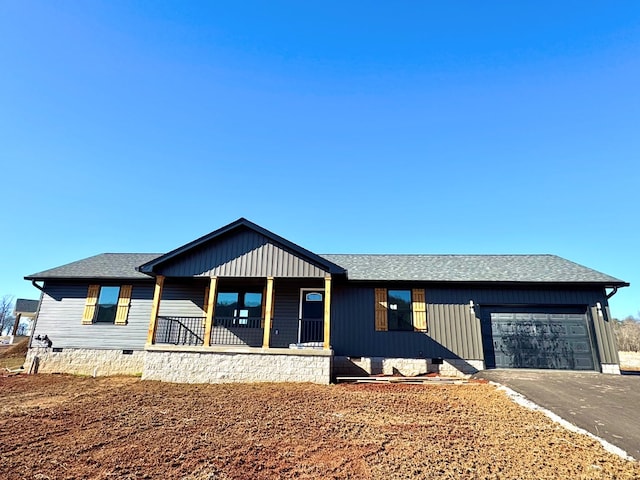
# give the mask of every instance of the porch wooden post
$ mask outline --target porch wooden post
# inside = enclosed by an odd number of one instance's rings
[[[265,304],[265,316],[263,338],[263,348],[269,348],[270,344],[270,333],[272,320],[273,300],[273,285],[274,277],[267,277],[267,284]]]
[[[13,326],[11,335],[16,336],[19,323],[21,319],[22,314],[20,313],[18,313],[15,318],[14,324]]]
[[[210,280],[209,293],[206,313],[204,335],[204,346],[210,346],[211,334],[213,323],[215,304],[216,293],[217,289],[217,277],[211,277]]]
[[[324,303],[324,335],[323,350],[330,350],[330,340],[331,302],[331,276],[325,276]]]
[[[155,343],[155,335],[156,331],[159,308],[163,290],[163,286],[165,277],[157,274],[151,313],[147,340],[147,344],[151,345]]]

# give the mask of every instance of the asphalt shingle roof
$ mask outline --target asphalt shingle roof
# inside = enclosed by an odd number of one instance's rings
[[[162,254],[136,253],[104,253],[77,261],[58,267],[50,269],[24,277],[29,280],[34,279],[49,279],[88,278],[129,279],[150,279],[148,275],[136,271],[136,267],[152,260],[160,256]]]
[[[618,279],[554,255],[395,255],[333,254],[321,256],[347,269],[349,280],[407,280],[453,282],[576,282],[618,284],[626,283]]]
[[[609,285],[622,285],[626,282],[554,255],[379,255],[357,254],[327,254],[319,256],[346,269],[350,280],[383,281],[484,282],[566,283],[597,283]],[[75,278],[94,279],[150,279],[148,275],[135,271],[137,267],[162,255],[159,254],[105,253],[24,277],[28,279],[71,279]]]
[[[39,300],[25,299],[17,299],[15,306],[15,312],[28,313],[36,313],[39,305]]]

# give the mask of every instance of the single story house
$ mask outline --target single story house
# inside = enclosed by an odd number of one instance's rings
[[[41,300],[26,368],[36,361],[39,371],[101,375],[138,373],[142,378],[178,382],[291,381],[330,382],[335,375],[394,373],[409,375],[437,372],[464,376],[486,368],[569,369],[619,373],[618,357],[607,300],[626,282],[553,255],[414,255],[316,254],[243,218],[165,254],[105,253],[24,277],[41,290]]]

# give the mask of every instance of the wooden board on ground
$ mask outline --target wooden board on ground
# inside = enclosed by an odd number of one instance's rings
[[[386,376],[366,376],[362,377],[344,376],[340,376],[336,377],[336,383],[388,383],[411,384],[467,384],[470,382],[466,379],[455,378],[449,377],[408,377]]]

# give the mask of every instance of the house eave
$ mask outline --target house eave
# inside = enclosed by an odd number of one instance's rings
[[[368,284],[395,283],[399,284],[416,283],[446,286],[483,287],[534,287],[538,288],[543,287],[569,287],[592,288],[618,288],[629,287],[630,283],[621,281],[617,282],[593,281],[535,281],[527,280],[519,281],[489,280],[446,280],[409,278],[403,279],[355,279],[348,279],[349,283],[364,283]]]
[[[96,281],[141,282],[147,282],[152,279],[150,277],[132,276],[106,276],[92,275],[90,276],[25,276],[24,279],[30,281]]]

